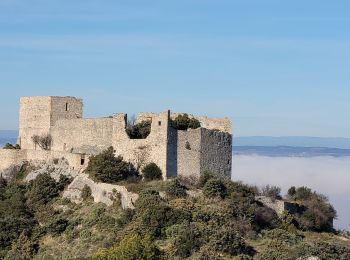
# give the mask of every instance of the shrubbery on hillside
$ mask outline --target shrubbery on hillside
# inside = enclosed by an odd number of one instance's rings
[[[325,231],[331,231],[333,224],[333,219],[336,218],[336,211],[325,196],[319,194],[306,187],[298,187],[300,188],[291,187],[288,191],[288,195],[289,199],[295,201],[301,205],[301,211],[297,214],[296,219],[300,228],[304,230]]]
[[[157,180],[162,179],[162,172],[160,168],[159,168],[157,164],[153,163],[148,163],[142,170],[143,177],[146,181]]]

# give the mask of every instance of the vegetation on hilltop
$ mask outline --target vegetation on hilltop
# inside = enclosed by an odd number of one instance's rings
[[[0,259],[109,259],[288,259],[295,259],[308,256],[317,256],[321,259],[350,259],[350,237],[339,236],[336,231],[330,229],[329,220],[335,216],[335,211],[324,196],[316,193],[305,187],[291,188],[288,193],[288,199],[300,205],[300,211],[294,214],[285,213],[282,217],[278,217],[275,212],[255,200],[256,195],[262,194],[258,189],[241,183],[219,178],[211,173],[204,173],[196,187],[186,185],[181,179],[172,179],[167,181],[127,178],[128,174],[116,174],[121,168],[123,173],[127,168],[123,160],[113,159],[114,153],[113,148],[92,159],[89,172],[96,178],[101,175],[100,181],[110,181],[127,186],[131,190],[140,194],[133,210],[122,210],[120,201],[117,197],[112,206],[108,207],[91,199],[91,189],[84,187],[82,192],[83,202],[79,205],[61,197],[62,192],[71,180],[62,176],[58,183],[47,174],[42,174],[28,184],[19,178],[14,178],[10,183],[0,177]],[[276,187],[265,187],[261,192],[278,200],[279,191]]]

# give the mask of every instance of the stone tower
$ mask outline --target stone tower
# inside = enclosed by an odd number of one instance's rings
[[[18,144],[24,149],[35,149],[32,139],[32,135],[46,135],[50,133],[51,127],[55,124],[57,120],[64,119],[82,118],[83,106],[82,101],[73,97],[22,97],[20,100],[19,131]]]

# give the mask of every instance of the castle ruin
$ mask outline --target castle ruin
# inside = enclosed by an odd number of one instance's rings
[[[162,170],[164,179],[175,176],[198,178],[202,172],[209,171],[225,177],[231,177],[232,155],[232,145],[231,124],[228,118],[216,119],[204,117],[195,117],[202,126],[196,129],[178,130],[172,127],[171,122],[178,114],[169,111],[158,113],[140,113],[135,122],[151,121],[151,132],[145,139],[131,139],[126,132],[127,120],[127,114],[117,113],[112,116],[103,118],[83,118],[83,105],[82,100],[72,97],[50,97],[24,97],[20,98],[19,134],[17,142],[20,146],[21,150],[0,149],[0,173],[12,166],[35,160],[49,160],[55,158],[65,158],[71,167],[78,169],[84,169],[88,162],[89,156],[97,154],[111,146],[115,148],[115,154],[120,155],[127,161],[139,168],[150,162],[156,163]],[[49,149],[43,149],[33,141],[33,136],[42,136],[49,135],[52,139]]]

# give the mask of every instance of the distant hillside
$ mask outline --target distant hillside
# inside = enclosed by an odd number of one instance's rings
[[[350,156],[350,149],[329,148],[325,147],[302,147],[280,146],[234,146],[233,151],[234,155],[256,155],[274,157],[309,157],[324,156],[341,157],[346,156]]]
[[[233,140],[233,145],[236,146],[281,146],[304,147],[323,147],[345,149],[350,149],[350,138],[329,138],[315,137],[293,136],[280,137],[260,136],[247,136],[243,137],[235,137]]]

